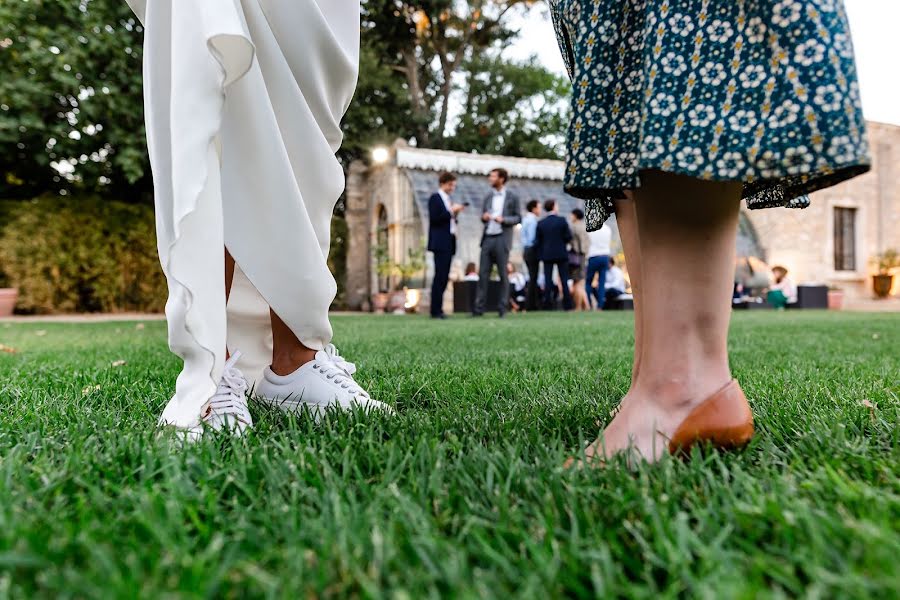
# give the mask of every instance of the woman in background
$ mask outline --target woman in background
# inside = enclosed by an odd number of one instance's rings
[[[571,211],[570,225],[572,233],[572,240],[570,244],[570,263],[569,268],[572,281],[572,295],[575,311],[590,311],[590,304],[586,289],[586,276],[585,272],[588,251],[590,247],[590,239],[586,230],[584,219],[584,212],[577,208]]]
[[[769,288],[767,295],[767,300],[774,308],[783,309],[789,305],[797,302],[797,287],[789,277],[787,269],[782,266],[774,266],[772,270],[774,282]]]
[[[622,269],[617,266],[614,257],[609,257],[609,267],[606,273],[603,295],[606,303],[610,303],[616,301],[622,295],[626,293],[626,281]]]

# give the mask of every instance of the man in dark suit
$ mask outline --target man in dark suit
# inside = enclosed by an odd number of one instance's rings
[[[429,226],[428,249],[433,253],[434,263],[434,274],[431,292],[431,317],[438,319],[446,318],[442,308],[443,298],[448,282],[452,258],[456,250],[456,238],[457,216],[464,209],[464,205],[453,203],[450,198],[455,190],[457,183],[456,176],[448,172],[443,172],[438,176],[439,190],[429,197]]]
[[[572,239],[572,233],[568,223],[565,218],[559,216],[556,201],[551,199],[545,202],[544,208],[547,215],[537,226],[536,244],[539,249],[539,255],[544,264],[544,272],[545,286],[544,303],[546,308],[552,308],[553,267],[556,266],[558,272],[563,294],[563,308],[569,311],[572,307],[572,301],[568,285],[569,274],[568,269],[568,254],[567,245]]]
[[[492,268],[496,265],[501,279],[498,308],[500,317],[504,316],[508,309],[509,287],[507,265],[513,242],[514,227],[521,222],[520,204],[518,196],[505,188],[509,173],[504,169],[498,168],[490,171],[489,180],[492,191],[483,199],[482,218],[484,228],[481,245],[479,280],[476,300],[473,311],[473,316],[480,316],[484,314],[487,294]]]

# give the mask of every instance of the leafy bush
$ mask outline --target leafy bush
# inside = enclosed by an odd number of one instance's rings
[[[873,257],[872,261],[875,265],[879,275],[889,275],[892,271],[900,266],[900,253],[895,249],[891,248]]]
[[[83,312],[160,311],[164,308],[167,290],[158,260],[152,207],[144,205],[132,205],[94,197],[80,198],[44,197],[30,201],[0,202],[0,278],[4,275],[10,285],[20,289],[17,311],[34,313]]]

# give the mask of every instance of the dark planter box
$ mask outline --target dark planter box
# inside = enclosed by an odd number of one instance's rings
[[[823,285],[800,285],[798,288],[798,301],[794,304],[789,304],[788,308],[819,309],[828,309],[828,287]]]
[[[604,305],[604,310],[633,310],[634,306],[633,299],[627,298],[629,299],[616,299],[607,301]]]
[[[461,313],[472,312],[476,299],[478,282],[474,281],[457,281],[453,283],[453,313]],[[500,281],[490,280],[488,288],[485,309],[486,312],[497,312],[500,289]]]

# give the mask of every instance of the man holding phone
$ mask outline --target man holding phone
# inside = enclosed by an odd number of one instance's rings
[[[457,215],[464,209],[465,205],[451,202],[451,197],[457,186],[457,177],[449,172],[442,172],[438,179],[440,189],[429,198],[429,229],[428,250],[433,253],[434,263],[434,274],[431,292],[431,317],[435,319],[446,319],[443,309],[443,298],[449,279],[449,274],[453,256],[456,250]]]
[[[506,189],[509,174],[504,168],[498,168],[491,171],[488,178],[492,191],[485,196],[481,217],[484,225],[481,247],[479,282],[473,316],[479,317],[484,314],[490,275],[495,264],[501,280],[498,308],[499,316],[503,317],[508,309],[509,287],[507,265],[513,242],[514,227],[522,222],[518,195]]]

